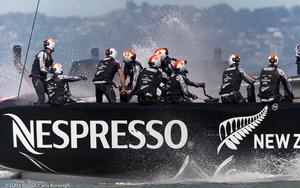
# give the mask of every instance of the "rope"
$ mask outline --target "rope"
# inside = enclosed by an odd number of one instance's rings
[[[18,105],[19,97],[21,89],[24,73],[27,61],[28,55],[29,50],[31,42],[33,32],[36,19],[37,15],[40,2],[40,0],[38,0],[35,13],[32,26],[29,40],[27,48],[26,53],[24,64],[21,77],[19,85],[18,92],[17,96],[16,105]]]

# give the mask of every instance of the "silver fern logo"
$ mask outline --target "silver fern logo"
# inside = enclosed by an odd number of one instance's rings
[[[217,151],[218,155],[221,149],[224,145],[233,150],[237,150],[237,145],[239,145],[242,140],[260,125],[260,124],[264,119],[267,114],[268,110],[268,106],[266,105],[260,112],[255,115],[251,116],[237,117],[231,118],[220,123],[219,128],[219,134],[221,141],[217,149]]]

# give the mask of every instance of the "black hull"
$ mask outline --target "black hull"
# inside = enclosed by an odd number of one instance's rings
[[[253,159],[263,158],[267,155],[281,156],[294,155],[300,147],[300,129],[299,125],[300,104],[282,104],[278,106],[267,106],[260,103],[231,105],[198,103],[200,104],[176,105],[164,105],[142,106],[135,104],[76,104],[62,107],[36,106],[24,106],[4,108],[0,110],[0,123],[1,127],[0,134],[0,165],[16,169],[37,172],[47,172],[76,175],[95,176],[119,178],[154,178],[163,174],[170,178],[175,176],[182,167],[188,156],[199,165],[205,166],[204,172],[212,176],[216,171],[218,166],[226,159],[233,156],[233,160],[224,167],[231,165],[237,166]],[[231,118],[236,118],[234,122],[228,123],[226,131],[221,127],[221,140],[219,132],[220,123]],[[149,132],[148,123],[154,120],[161,121],[162,125],[154,124]],[[91,121],[105,122],[108,126],[98,125],[93,128]],[[129,124],[135,120],[140,120],[135,126],[136,130],[129,129]],[[55,131],[54,123],[59,120],[64,121]],[[108,131],[104,136],[92,139],[95,135]],[[168,124],[173,121],[185,123],[184,125]],[[81,121],[76,126],[70,125],[76,121]],[[277,140],[286,139],[278,146]],[[91,140],[96,140],[96,144],[93,145]],[[19,117],[21,122],[16,120],[15,116]],[[244,116],[252,116],[245,120]],[[117,125],[117,131],[112,127]],[[185,139],[185,129],[188,131]],[[81,138],[74,139],[74,135]],[[26,129],[22,127],[22,122]],[[230,134],[234,138],[229,138]]]

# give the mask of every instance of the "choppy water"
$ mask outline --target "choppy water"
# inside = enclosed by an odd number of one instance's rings
[[[110,183],[106,183],[105,179],[91,179],[84,177],[72,177],[74,181],[72,181],[67,175],[65,179],[61,177],[55,179],[54,176],[49,180],[50,175],[42,175],[32,176],[32,179],[6,179],[11,177],[15,177],[15,173],[8,171],[0,171],[0,187],[9,188],[84,188],[154,188],[223,188],[300,188],[300,181],[299,174],[289,175],[281,175],[265,174],[257,172],[243,172],[233,171],[224,175],[221,175],[217,177],[195,178],[191,179],[181,179],[181,178],[174,180],[155,180],[151,182],[129,182],[122,180]],[[48,179],[47,182],[43,180]]]
[[[300,181],[290,180],[271,180],[248,182],[227,182],[193,181],[186,181],[174,183],[132,183],[122,182],[111,184],[101,183],[95,184],[83,183],[85,184],[68,182],[44,181],[39,181],[24,179],[26,180],[15,179],[10,180],[0,180],[0,187],[9,188],[43,188],[102,188],[152,188],[208,188],[300,188]]]

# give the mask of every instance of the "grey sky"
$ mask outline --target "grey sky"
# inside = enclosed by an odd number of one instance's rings
[[[124,8],[125,6],[126,0],[41,0],[40,13],[44,13],[50,16],[70,16],[74,15],[79,16],[90,16],[101,15],[117,9]],[[222,3],[226,3],[236,9],[243,8],[248,8],[253,9],[263,7],[282,6],[289,7],[293,6],[298,5],[300,6],[300,0],[234,0],[148,0],[147,2],[151,4],[160,4],[158,5],[167,4],[190,5],[200,8],[207,7],[215,4]],[[33,12],[36,5],[37,0],[1,0],[0,14],[4,14],[8,12]],[[144,2],[144,0],[132,0],[138,4]]]

